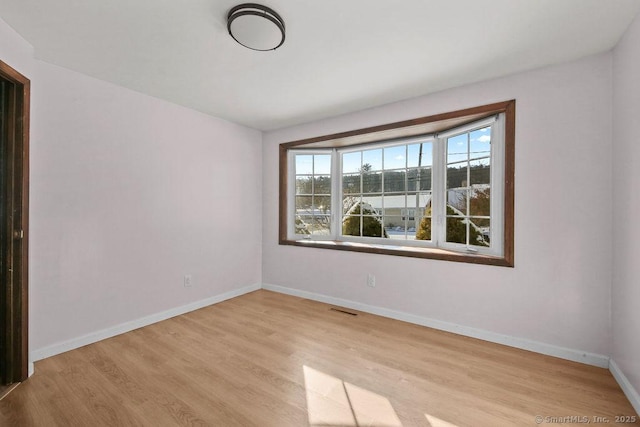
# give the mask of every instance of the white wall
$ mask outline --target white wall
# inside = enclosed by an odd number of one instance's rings
[[[640,18],[636,17],[634,22],[614,51],[613,60],[614,91],[613,102],[613,133],[614,137],[613,156],[613,275],[612,300],[613,346],[612,358],[623,372],[636,391],[640,391],[640,216],[640,132],[640,52]],[[640,404],[640,399],[636,395],[636,405]]]
[[[0,18],[0,59],[25,76],[32,74],[33,66],[33,47]]]
[[[47,347],[110,327],[261,282],[261,133],[30,58],[28,77],[32,80],[30,219],[30,349],[34,354]],[[0,37],[0,55],[2,59],[13,42]],[[183,288],[184,274],[193,275],[193,287]],[[8,32],[6,25],[0,21],[0,33]]]
[[[611,217],[611,54],[603,54],[579,61],[458,88],[373,109],[267,133],[264,138],[263,229],[263,282],[320,294],[549,344],[604,355],[610,354]],[[381,124],[512,99],[517,99],[515,190],[515,268],[508,268],[278,245],[278,143]],[[366,287],[366,273],[376,274],[377,288]]]

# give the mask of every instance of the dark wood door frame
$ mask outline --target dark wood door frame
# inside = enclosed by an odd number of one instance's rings
[[[0,78],[5,84],[5,107],[3,112],[5,121],[3,140],[3,153],[8,161],[3,162],[2,174],[4,183],[2,196],[5,212],[1,226],[6,248],[2,250],[3,261],[2,284],[2,297],[0,301],[5,319],[2,323],[3,336],[7,338],[2,357],[4,366],[3,383],[12,383],[25,380],[28,376],[28,269],[29,151],[30,80],[5,63],[0,60]]]

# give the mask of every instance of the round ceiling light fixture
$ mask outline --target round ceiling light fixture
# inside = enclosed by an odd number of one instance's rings
[[[232,38],[242,45],[250,49],[261,51],[275,50],[283,44],[285,39],[285,24],[281,17],[273,10],[265,6],[253,3],[245,3],[234,7],[229,11],[227,19],[227,25],[228,31]]]

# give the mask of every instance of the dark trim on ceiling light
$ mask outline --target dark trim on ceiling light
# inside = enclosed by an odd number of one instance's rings
[[[254,3],[244,3],[232,8],[229,12],[227,18],[227,27],[229,35],[238,43],[250,49],[258,51],[266,51],[275,50],[283,44],[285,40],[285,25],[283,20],[279,14],[269,7]],[[235,37],[231,29],[232,22],[240,16],[252,15],[261,17],[266,19],[273,23],[278,28],[281,33],[281,40],[277,46],[267,49],[260,49],[247,45],[243,43]]]

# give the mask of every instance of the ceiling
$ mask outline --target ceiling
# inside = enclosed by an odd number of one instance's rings
[[[405,0],[398,2],[375,0],[265,0],[262,4],[274,8],[286,23],[286,42],[277,51],[254,52],[237,44],[226,32],[226,15],[228,10],[243,1],[220,0],[0,0],[0,17],[32,44],[39,59],[209,114],[261,130],[270,130],[376,106],[482,80],[570,60],[612,49],[640,9],[640,0]]]

